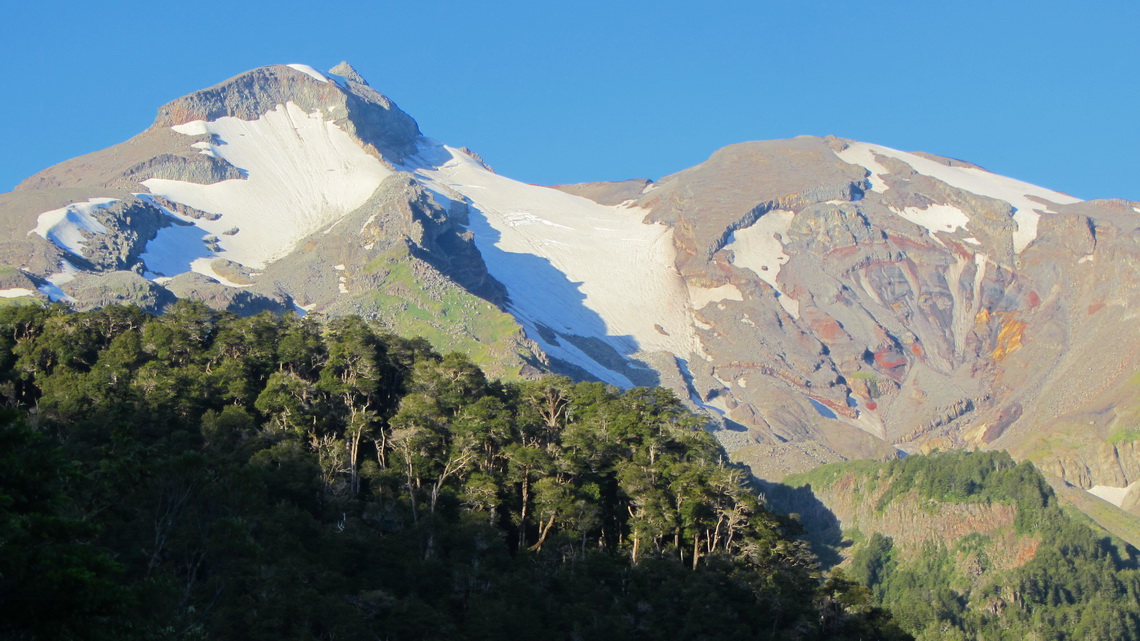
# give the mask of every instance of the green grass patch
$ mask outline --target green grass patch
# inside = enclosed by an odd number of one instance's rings
[[[449,282],[431,285],[421,282],[406,252],[395,250],[370,262],[365,269],[373,273],[385,273],[379,291],[369,294],[378,316],[387,329],[399,335],[424,337],[439,352],[459,351],[494,377],[516,378],[525,356],[517,340],[520,328],[512,316],[484,300]]]
[[[0,298],[0,308],[8,307],[27,306],[43,306],[46,302],[33,296],[20,296],[22,297],[10,298]]]
[[[975,532],[966,535],[959,540],[956,547],[956,551],[964,553],[978,553],[983,552],[993,545],[993,538],[987,535],[979,532]]]
[[[869,460],[855,460],[849,461],[825,464],[803,473],[794,474],[785,478],[782,483],[794,487],[801,487],[809,484],[814,488],[826,488],[831,486],[840,479],[848,474],[855,474],[863,476],[871,476],[882,470],[885,465],[881,462]]]
[[[1105,440],[1111,444],[1118,444],[1132,442],[1140,440],[1140,428],[1131,428],[1119,427]]]

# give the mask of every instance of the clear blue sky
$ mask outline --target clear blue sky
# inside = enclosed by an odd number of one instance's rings
[[[9,5],[0,28],[0,117],[5,153],[0,158],[0,192],[50,164],[125,140],[150,124],[160,104],[263,64],[301,62],[325,70],[343,59],[419,121],[422,131],[449,144],[470,146],[503,174],[534,183],[656,178],[698,163],[720,146],[742,141],[828,134],[970,160],[993,171],[1082,197],[1140,197],[1140,1],[953,1],[948,2],[819,0],[696,2],[592,0],[574,2],[422,0],[344,0],[324,9],[311,0],[173,3],[130,0],[67,2],[47,1]]]

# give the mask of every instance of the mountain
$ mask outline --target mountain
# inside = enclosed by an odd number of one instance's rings
[[[231,310],[366,315],[397,331],[423,334],[439,349],[464,351],[495,375],[524,378],[547,370],[624,386],[668,386],[719,420],[721,442],[760,476],[775,479],[828,462],[955,448],[1004,449],[1064,481],[1133,510],[1138,503],[1140,416],[1140,335],[1129,329],[1139,307],[1140,203],[1076,198],[997,175],[966,162],[831,137],[744,143],[723,148],[699,165],[660,179],[542,187],[500,176],[475,153],[427,138],[413,119],[343,63],[325,74],[303,65],[275,65],[251,71],[163,106],[151,127],[122,144],[45,169],[0,198],[0,295],[13,301],[51,298],[84,309],[125,301],[156,311],[180,297]]]

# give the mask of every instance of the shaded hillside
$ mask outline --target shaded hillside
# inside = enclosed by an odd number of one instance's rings
[[[244,318],[182,301],[158,318],[121,306],[75,314],[62,307],[8,306],[0,310],[0,636],[6,639],[608,639],[904,639],[885,612],[872,606],[865,588],[837,579],[823,581],[806,548],[788,535],[790,523],[763,508],[739,469],[726,465],[714,440],[666,389],[629,389],[558,379],[512,384],[493,382],[461,354],[439,355],[424,342],[382,334],[356,316],[327,323],[265,314]]]
[[[849,577],[870,584],[878,604],[891,608],[903,626],[920,639],[1140,639],[1140,578],[1137,549],[1101,531],[1076,510],[1062,508],[1048,483],[1030,463],[1017,464],[1005,453],[953,453],[909,457],[888,463],[858,462],[826,465],[805,474],[788,477],[786,486],[771,486],[767,492],[773,506],[801,513],[816,547],[827,559],[840,560]]]

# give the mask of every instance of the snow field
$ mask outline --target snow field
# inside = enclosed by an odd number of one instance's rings
[[[218,236],[219,256],[258,269],[290,252],[302,238],[336,221],[364,203],[391,171],[361,146],[359,142],[317,112],[307,113],[291,101],[250,122],[227,116],[211,122],[197,121],[173,127],[176,132],[188,135],[213,134],[214,140],[207,149],[198,145],[202,152],[222,158],[246,172],[248,178],[223,181],[208,185],[162,179],[149,179],[143,183],[151,193],[208,212],[222,215],[217,221],[181,218],[206,234]],[[201,257],[198,244],[185,250],[178,260],[190,259],[181,269],[166,263],[164,272],[180,273],[190,269],[189,262]],[[176,226],[162,230],[155,242],[161,243],[164,235],[188,234]],[[230,237],[222,233],[236,226],[242,231]],[[167,250],[185,239],[170,240]]]
[[[629,386],[624,377],[606,369],[566,340],[547,341],[536,328],[541,324],[561,333],[603,338],[622,355],[642,350],[659,350],[682,356],[702,352],[692,326],[689,290],[675,269],[672,230],[664,225],[643,223],[645,209],[605,205],[549,188],[525,184],[492,173],[474,159],[455,149],[426,141],[420,155],[421,165],[414,168],[417,177],[435,192],[456,191],[473,201],[469,227],[491,274],[508,289],[512,312],[528,331],[528,335],[554,356],[577,364],[603,380]]]

